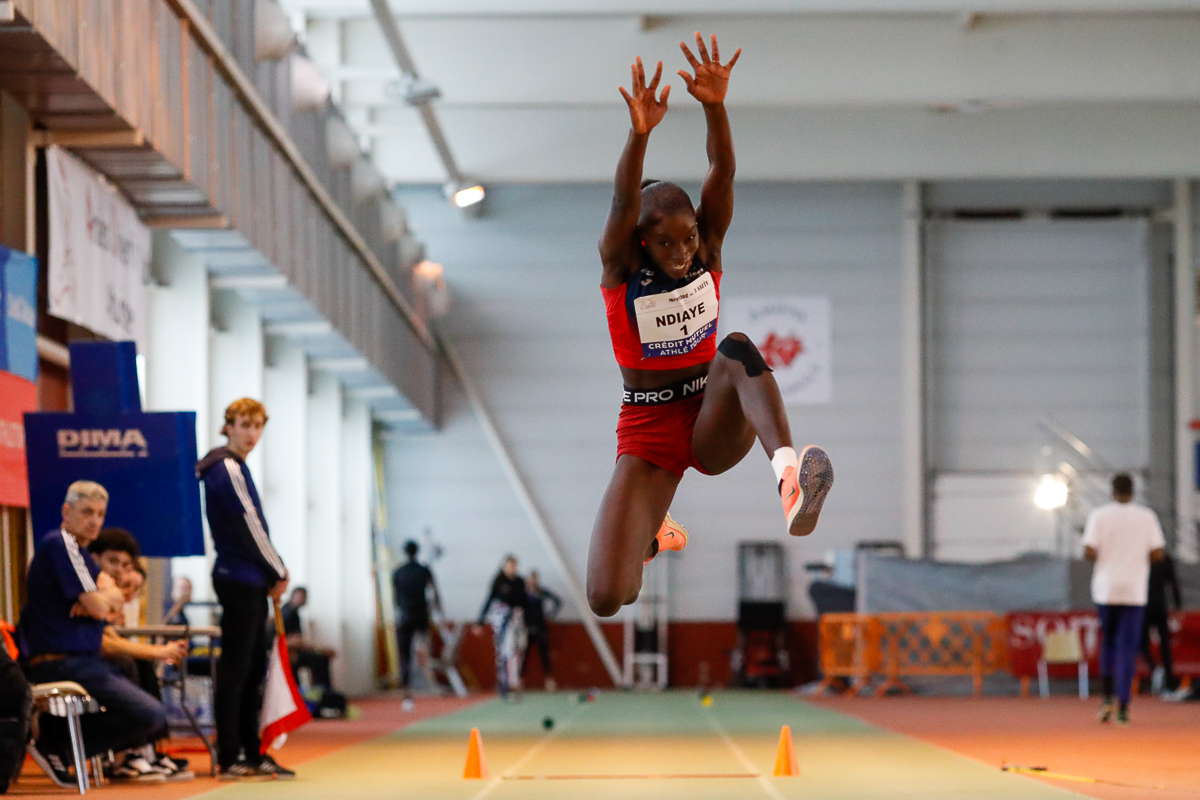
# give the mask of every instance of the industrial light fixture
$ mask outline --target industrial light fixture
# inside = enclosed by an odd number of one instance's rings
[[[385,90],[389,95],[398,97],[411,106],[416,106],[433,101],[441,96],[440,88],[430,80],[414,77],[409,77],[404,79],[392,81],[386,85]]]
[[[459,189],[453,193],[453,201],[456,206],[464,209],[481,203],[485,198],[485,189],[480,185],[474,185]]]
[[[1041,480],[1035,492],[1034,503],[1039,509],[1052,510],[1060,508],[1066,504],[1069,490],[1067,484],[1058,476],[1047,474],[1042,476]]]

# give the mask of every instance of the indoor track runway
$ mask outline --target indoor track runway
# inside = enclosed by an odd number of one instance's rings
[[[1186,736],[1195,708],[1147,700],[1135,705],[1135,724],[1127,729],[1102,728],[1093,721],[1093,704],[1064,697],[1046,701],[1014,698],[958,699],[892,698],[881,700],[831,698],[808,702],[780,692],[721,692],[706,709],[695,693],[633,694],[609,692],[582,704],[575,693],[530,693],[519,703],[421,700],[417,715],[400,713],[398,699],[366,700],[361,721],[313,723],[295,734],[278,758],[299,771],[296,782],[223,785],[204,777],[189,784],[104,789],[110,797],[324,800],[410,797],[425,800],[538,800],[553,798],[631,798],[863,800],[882,798],[1033,800],[1076,797],[1181,800],[1200,797],[1200,762]],[[781,724],[792,726],[801,775],[794,778],[770,778]],[[491,779],[464,781],[461,776],[471,727],[480,728]],[[1045,780],[999,771],[1000,762],[1040,765],[1061,773],[1110,779],[1110,784]],[[32,770],[16,792],[41,794],[50,787]],[[550,733],[542,727],[547,715],[556,721]]]

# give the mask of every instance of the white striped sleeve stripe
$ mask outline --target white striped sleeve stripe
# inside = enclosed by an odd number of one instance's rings
[[[77,541],[74,536],[65,531],[61,532],[70,561],[85,592],[97,592],[97,586],[85,563]]]
[[[244,508],[244,518],[261,553],[269,565],[281,576],[287,573],[281,560],[270,541],[250,495],[238,462],[231,458],[225,458],[225,465],[233,486]]]

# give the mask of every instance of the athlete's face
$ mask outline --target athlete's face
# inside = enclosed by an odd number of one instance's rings
[[[657,267],[672,279],[678,280],[686,275],[699,246],[698,227],[695,215],[685,212],[676,212],[664,216],[641,231],[642,239],[646,250]]]

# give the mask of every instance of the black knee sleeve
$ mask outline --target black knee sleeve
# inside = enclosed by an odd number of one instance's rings
[[[755,345],[747,339],[731,334],[724,338],[718,347],[718,352],[725,356],[742,364],[748,377],[757,377],[764,372],[773,372],[770,368]]]

